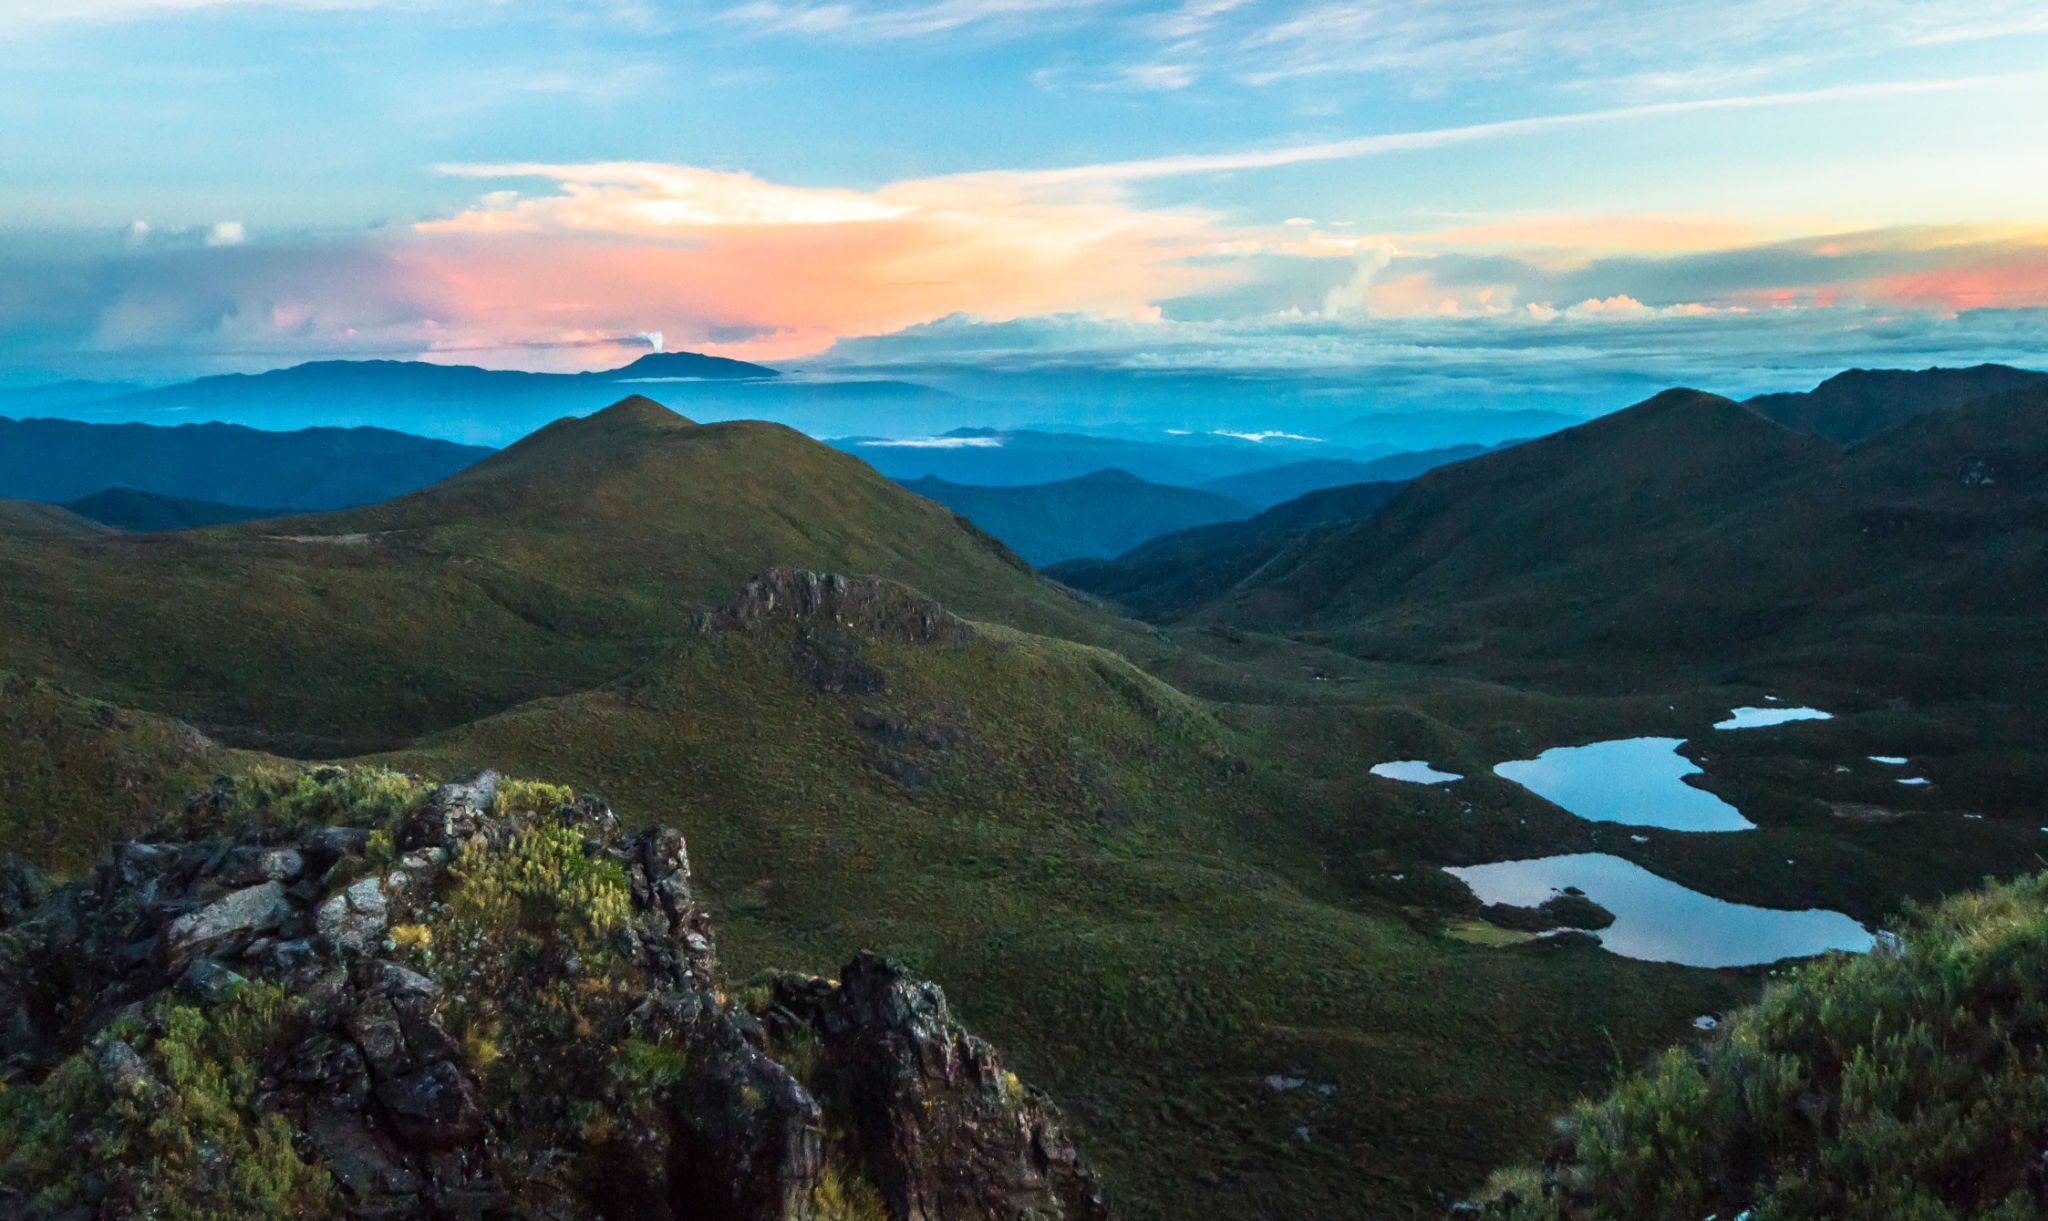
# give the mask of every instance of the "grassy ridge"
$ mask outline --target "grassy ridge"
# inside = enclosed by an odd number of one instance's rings
[[[270,764],[258,756],[222,748],[177,721],[78,697],[46,683],[0,672],[0,853],[12,853],[49,874],[69,876],[92,865],[115,843],[132,836],[224,771],[267,773]]]
[[[0,538],[0,668],[41,675],[125,704],[181,716],[230,741],[328,757],[386,747],[535,698],[593,687],[650,660],[692,617],[769,564],[791,564],[902,579],[969,613],[1026,628],[1104,642],[1122,638],[1118,622],[1037,579],[1013,555],[944,509],[902,490],[856,460],[774,424],[696,425],[637,397],[585,419],[561,421],[433,488],[365,509],[160,536],[69,540]]]

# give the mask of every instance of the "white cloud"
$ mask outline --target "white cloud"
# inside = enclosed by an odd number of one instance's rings
[[[930,0],[926,3],[890,4],[844,0],[752,0],[723,11],[726,20],[763,31],[834,36],[850,40],[882,41],[922,37],[970,27],[995,25],[1022,28],[1021,21],[1065,12],[1084,11],[1103,5],[1107,0]]]
[[[1030,171],[1005,171],[992,174],[1018,183],[1045,186],[1087,182],[1116,183],[1282,167],[1307,163],[1345,160],[1603,124],[1702,112],[1782,108],[1865,98],[1948,93],[2011,87],[2038,89],[2048,85],[2048,72],[2020,72],[1955,78],[1862,83],[1807,90],[1673,101],[1526,117],[1491,122],[1220,153],[1185,154]]]
[[[1173,63],[1146,63],[1126,66],[1118,73],[1121,86],[1134,91],[1149,92],[1168,92],[1187,88],[1195,83],[1198,74],[1190,65]]]
[[[245,226],[240,221],[219,221],[206,228],[201,241],[205,247],[220,247],[238,245],[246,241],[247,236]]]
[[[1313,443],[1323,443],[1323,438],[1275,430],[1247,432],[1219,429],[1211,431],[1210,435],[1233,438],[1254,443],[1261,443],[1271,440],[1283,440]]]
[[[887,202],[873,194],[844,189],[795,187],[767,182],[752,175],[679,165],[619,162],[572,166],[531,163],[443,165],[440,172],[476,178],[545,178],[568,183],[565,193],[525,201],[512,191],[487,195],[482,205],[449,222],[430,224],[424,228],[523,229],[547,223],[573,229],[633,229],[770,225],[827,225],[900,218],[913,210],[909,204]]]
[[[1001,448],[1004,440],[995,436],[974,435],[970,436],[934,436],[898,439],[883,439],[865,440],[858,443],[863,447],[933,449]]]

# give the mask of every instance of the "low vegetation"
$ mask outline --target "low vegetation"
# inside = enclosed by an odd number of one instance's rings
[[[1990,886],[1905,918],[1893,949],[1863,957],[1832,956],[1789,973],[1709,1039],[1667,1051],[1648,1071],[1624,1079],[1605,1100],[1585,1103],[1559,1122],[1557,1143],[1545,1165],[1496,1175],[1485,1214],[1517,1221],[1586,1221],[1747,1216],[1763,1221],[1821,1218],[1919,1219],[2036,1217],[2048,1200],[2048,874]]]

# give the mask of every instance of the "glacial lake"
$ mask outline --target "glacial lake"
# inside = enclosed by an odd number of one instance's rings
[[[1371,775],[1394,780],[1428,785],[1446,783],[1462,779],[1463,775],[1436,770],[1425,760],[1406,760],[1381,763],[1370,768]]]
[[[1798,911],[1740,905],[1694,892],[1617,856],[1585,853],[1449,868],[1445,871],[1463,880],[1482,902],[1534,907],[1572,886],[1614,914],[1616,923],[1597,933],[1606,949],[1623,957],[1701,967],[1727,967],[1757,965],[1834,950],[1867,952],[1875,937],[1847,914],[1821,909]]]
[[[1791,722],[1834,719],[1831,713],[1808,707],[1767,707],[1747,706],[1732,709],[1729,718],[1714,725],[1716,730],[1731,730],[1772,726]]]
[[[1694,832],[1746,831],[1755,825],[1719,797],[1684,783],[1682,778],[1702,770],[1677,752],[1684,739],[1643,737],[1548,749],[1534,759],[1497,764],[1493,771],[1583,819]]]

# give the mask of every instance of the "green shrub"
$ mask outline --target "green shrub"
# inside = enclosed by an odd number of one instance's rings
[[[1789,974],[1700,1048],[1672,1048],[1647,1072],[1626,1078],[1602,1101],[1585,1103],[1560,1123],[1561,1165],[1542,1191],[1528,1169],[1497,1176],[1489,1188],[1494,1215],[1522,1218],[1688,1218],[1751,1212],[1755,1219],[2016,1217],[2039,1215],[2026,1175],[2048,1147],[2048,874],[1984,889],[1908,915],[1899,930],[1904,948],[1860,957],[1833,955]]]
[[[313,1216],[329,1212],[336,1203],[331,1178],[323,1168],[303,1162],[293,1147],[290,1126],[281,1115],[256,1113],[251,1104],[263,1060],[297,1035],[306,1003],[275,984],[254,983],[212,1008],[159,1002],[147,1027],[134,1021],[118,1022],[95,1045],[63,1062],[37,1085],[0,1092],[0,1180],[28,1192],[38,1213],[88,1205],[86,1182],[93,1178],[134,1200],[130,1215],[177,1221],[212,1221],[255,1216]],[[110,1086],[95,1069],[94,1058],[107,1039],[130,1040],[148,1072],[123,1089]]]

